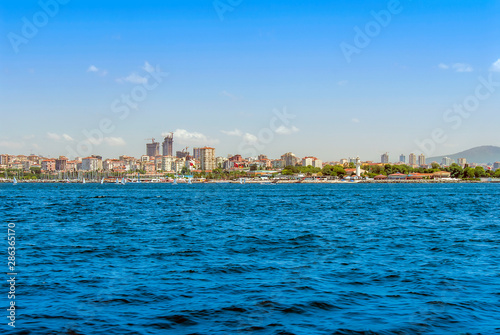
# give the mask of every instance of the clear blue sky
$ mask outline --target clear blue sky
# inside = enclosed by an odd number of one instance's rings
[[[218,11],[212,1],[181,0],[177,1],[66,1],[45,24],[38,1],[2,1],[0,8],[0,105],[1,115],[0,152],[14,154],[71,155],[67,147],[75,148],[87,139],[82,130],[98,129],[101,120],[110,119],[113,129],[92,142],[92,153],[114,158],[123,154],[138,156],[145,153],[146,137],[160,139],[162,133],[175,131],[174,150],[207,144],[215,146],[217,155],[234,154],[258,140],[256,152],[275,157],[291,150],[300,157],[314,155],[326,161],[358,155],[364,160],[379,160],[382,153],[388,151],[392,162],[401,153],[419,152],[415,141],[428,138],[434,129],[442,128],[447,140],[437,144],[432,154],[449,154],[480,145],[500,145],[500,85],[460,123],[443,120],[446,110],[474,95],[481,77],[500,81],[500,61],[500,26],[500,3],[496,1],[418,1],[401,0],[397,13],[391,14],[390,22],[373,33],[369,45],[360,47],[348,63],[340,45],[355,45],[355,26],[363,30],[375,20],[371,12],[388,11],[388,1],[277,1],[245,0],[233,7],[225,0],[217,2],[232,10]],[[155,81],[145,69],[157,66],[169,75],[123,118],[119,118],[112,104],[146,82],[151,86]],[[296,117],[288,123],[273,122],[273,109],[284,110]],[[35,17],[40,26],[35,36],[23,34],[23,17],[32,24]],[[272,136],[259,138],[258,134],[268,134],[272,127]]]

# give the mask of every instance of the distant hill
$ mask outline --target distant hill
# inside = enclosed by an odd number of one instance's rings
[[[466,158],[468,163],[474,163],[483,164],[492,163],[500,161],[500,147],[494,146],[482,146],[478,147],[472,148],[471,149],[454,154],[432,157],[426,159],[426,163],[429,164],[435,161],[441,164],[441,162],[444,157],[448,157],[452,159],[456,162],[458,158]]]

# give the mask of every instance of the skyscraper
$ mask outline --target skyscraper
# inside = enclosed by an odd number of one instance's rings
[[[152,157],[158,156],[159,154],[160,145],[159,142],[155,142],[154,140],[156,139],[152,138],[152,143],[147,143],[147,156]]]
[[[196,159],[200,159],[201,155],[201,149],[203,148],[193,148],[193,158]]]
[[[402,163],[406,163],[406,158],[404,154],[401,154],[399,158],[399,161]]]
[[[163,142],[162,145],[162,150],[163,156],[173,156],[173,133],[171,132],[170,134],[165,137]]]
[[[417,162],[416,155],[412,153],[409,156],[409,165],[412,166],[417,165]]]
[[[421,166],[426,165],[426,160],[425,155],[421,154],[418,157],[418,165]]]
[[[389,162],[389,156],[387,152],[381,155],[381,163],[386,164],[390,163]]]
[[[205,147],[203,148],[199,148],[200,152],[200,158],[201,170],[206,171],[215,169],[216,166],[215,161],[215,149],[210,147]]]

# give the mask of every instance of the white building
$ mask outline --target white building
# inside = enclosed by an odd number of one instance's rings
[[[95,171],[99,170],[99,161],[97,158],[93,157],[87,157],[82,159],[82,163],[81,170],[86,171]]]

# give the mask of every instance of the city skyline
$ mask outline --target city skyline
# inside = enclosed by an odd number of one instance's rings
[[[473,4],[452,2],[371,1],[360,5],[344,1],[306,3],[245,1],[222,12],[210,2],[147,1],[140,4],[124,2],[118,13],[112,4],[89,1],[85,3],[46,0],[4,4],[0,29],[4,37],[1,43],[0,106],[5,126],[0,135],[0,152],[12,154],[71,155],[81,142],[90,141],[92,154],[113,157],[123,154],[138,156],[143,153],[144,139],[173,131],[176,135],[176,148],[213,145],[221,156],[245,151],[277,157],[284,152],[293,151],[299,156],[317,156],[326,161],[357,155],[375,161],[386,151],[393,156],[414,152],[417,156],[424,150],[426,156],[446,155],[473,147],[500,143],[496,125],[500,120],[496,107],[500,101],[500,47],[496,43],[500,4],[494,1],[483,1]],[[107,131],[95,136],[104,122]]]

